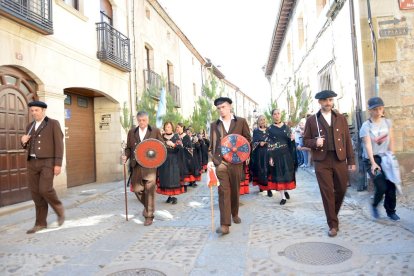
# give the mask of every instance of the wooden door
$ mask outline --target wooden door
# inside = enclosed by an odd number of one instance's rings
[[[29,122],[27,103],[26,97],[16,88],[11,85],[0,85],[0,207],[9,205],[29,200],[31,196],[28,186],[26,151],[21,147],[20,140],[21,136],[25,134],[26,126]]]
[[[96,181],[95,144],[94,113],[94,108],[93,97],[88,97],[70,93],[64,93],[68,96],[65,102],[65,127],[66,157],[66,166],[68,187],[78,186],[84,184],[91,183]]]

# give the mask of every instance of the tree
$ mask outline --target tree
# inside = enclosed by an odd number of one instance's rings
[[[294,95],[290,95],[289,91],[288,93],[289,105],[289,121],[290,121],[292,125],[297,125],[299,123],[300,119],[306,117],[307,112],[308,113],[311,101],[311,92],[306,93],[306,90],[304,86],[300,80],[299,81],[295,82],[296,86],[295,90]]]
[[[120,121],[121,125],[125,132],[127,134],[130,129],[131,129],[132,125],[132,117],[130,116],[130,112],[128,108],[127,109],[127,104],[125,101],[123,107],[122,111],[123,115],[120,116]]]
[[[159,95],[159,90],[160,88],[156,86],[150,86],[147,90],[143,92],[141,97],[138,103],[137,104],[137,111],[146,111],[149,115],[149,123],[151,126],[155,126],[156,122],[156,109],[157,103],[152,95]]]
[[[167,102],[167,109],[166,113],[162,118],[164,123],[169,121],[173,123],[174,125],[180,122],[183,122],[184,120],[183,116],[179,113],[178,109],[175,107],[175,103],[173,97],[168,93],[166,94]]]
[[[270,124],[273,122],[272,114],[272,112],[274,109],[278,109],[278,105],[276,101],[277,100],[275,100],[268,105],[268,109],[266,110],[264,114],[269,125]],[[281,110],[282,117],[281,118],[282,122],[285,122],[286,120],[287,112],[285,110]]]
[[[194,108],[193,114],[190,118],[191,125],[195,132],[200,132],[203,130],[207,130],[208,126],[212,120],[218,119],[218,113],[213,104],[214,99],[221,95],[223,91],[223,87],[219,87],[219,83],[214,76],[210,70],[207,82],[203,84],[202,91],[202,97],[199,97]]]

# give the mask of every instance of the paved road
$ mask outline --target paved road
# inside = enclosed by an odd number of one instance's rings
[[[276,192],[272,198],[258,192],[256,187],[251,187],[251,193],[241,197],[240,215],[242,224],[232,226],[229,235],[220,236],[211,231],[210,193],[207,187],[201,184],[196,188],[189,188],[188,194],[180,195],[178,205],[165,204],[166,197],[157,195],[155,220],[153,226],[143,227],[142,208],[132,194],[128,195],[129,221],[125,221],[123,182],[86,185],[70,189],[61,197],[66,207],[67,220],[62,228],[57,228],[54,214],[49,215],[49,228],[33,235],[28,235],[24,232],[32,227],[34,210],[31,202],[0,208],[0,275],[206,275],[318,275],[322,274],[349,275],[414,275],[414,210],[405,198],[398,210],[402,220],[396,223],[386,218],[382,209],[382,219],[374,221],[370,218],[368,206],[370,194],[349,189],[344,205],[340,213],[340,231],[336,238],[327,237],[327,226],[319,192],[314,175],[310,171],[299,170],[297,189],[291,192],[291,198],[285,206],[279,205],[280,197]],[[216,190],[214,195],[215,225],[219,222]]]

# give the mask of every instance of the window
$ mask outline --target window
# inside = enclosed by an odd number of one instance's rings
[[[151,18],[151,13],[149,8],[146,8],[145,11],[145,15],[148,20],[152,19]]]
[[[150,45],[145,45],[145,51],[146,65],[146,69],[148,70],[152,70],[153,67],[154,69],[154,64],[153,51],[152,47],[148,46]]]
[[[291,64],[292,60],[291,46],[290,41],[287,45],[287,59],[289,64]]]
[[[66,4],[72,7],[77,10],[79,10],[79,1],[77,0],[63,0]]]
[[[167,62],[167,77],[168,83],[172,82],[173,84],[174,80],[174,69],[173,65],[169,62]]]
[[[112,26],[113,24],[113,16],[112,7],[109,1],[110,0],[101,0],[100,3],[101,22],[105,22],[110,25]]]
[[[302,48],[304,41],[304,28],[303,17],[299,17],[297,20],[298,32],[298,42],[299,48]]]
[[[326,90],[332,90],[332,80],[331,78],[333,62],[332,60],[326,64],[318,73],[318,77],[319,83],[318,82],[319,87],[319,91]]]
[[[66,93],[66,99],[65,97],[64,104],[67,105],[71,105],[72,101],[72,99],[71,95],[67,95]]]
[[[88,106],[88,98],[80,96],[77,97],[78,106],[81,107],[87,108]]]

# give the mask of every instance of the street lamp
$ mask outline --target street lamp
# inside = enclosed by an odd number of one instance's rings
[[[273,104],[273,94],[271,80],[271,75],[266,75],[266,65],[263,65],[262,68],[262,70],[265,74],[265,76],[268,81],[270,88],[270,92],[271,104]]]

